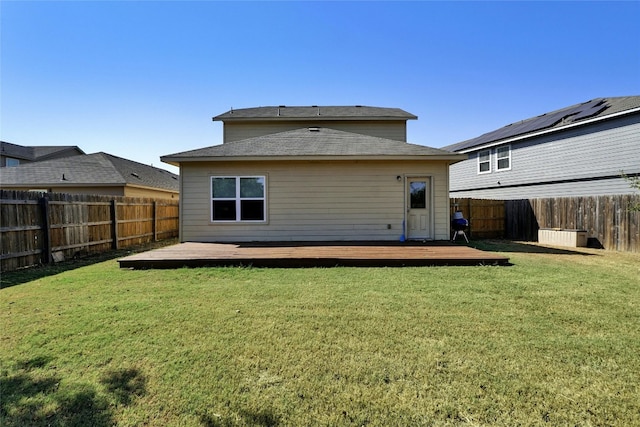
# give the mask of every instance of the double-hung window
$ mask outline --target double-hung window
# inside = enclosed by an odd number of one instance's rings
[[[492,150],[489,149],[478,152],[478,172],[479,174],[483,173],[487,173],[491,172],[491,151]]]
[[[213,176],[211,179],[211,195],[212,199],[211,210],[211,218],[212,222],[264,222],[266,219],[266,180],[264,176]]]
[[[505,146],[501,146],[496,149],[496,156],[497,160],[496,169],[498,171],[505,170],[509,170],[511,167],[511,148],[510,144]]]

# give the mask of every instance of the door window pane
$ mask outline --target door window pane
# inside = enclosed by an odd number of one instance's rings
[[[410,205],[411,209],[422,209],[426,208],[426,182],[422,181],[416,181],[410,183]]]

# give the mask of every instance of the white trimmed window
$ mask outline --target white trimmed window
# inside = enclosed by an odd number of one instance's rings
[[[483,150],[478,152],[478,174],[487,173],[491,173],[491,149],[486,149],[488,150]]]
[[[501,146],[496,149],[496,171],[508,170],[512,169],[511,168],[511,148],[510,144],[505,146]]]
[[[263,176],[211,176],[211,222],[266,222],[266,178]]]

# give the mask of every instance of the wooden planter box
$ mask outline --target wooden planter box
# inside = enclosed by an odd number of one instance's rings
[[[544,228],[538,230],[538,243],[555,246],[574,247],[587,247],[587,230],[556,229],[548,228]]]

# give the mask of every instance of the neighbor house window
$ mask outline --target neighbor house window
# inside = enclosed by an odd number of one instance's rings
[[[6,158],[6,166],[8,167],[17,166],[20,164],[20,160],[15,158],[7,157]]]
[[[496,155],[497,161],[496,170],[500,171],[501,170],[509,170],[511,167],[511,161],[510,163],[511,155],[511,149],[510,144],[506,146],[498,147],[496,150]]]
[[[211,177],[212,212],[211,216],[212,222],[263,222],[266,218],[266,180],[264,176],[225,176],[217,177]]]
[[[483,150],[478,153],[478,173],[487,173],[491,172],[491,149],[487,150]]]

